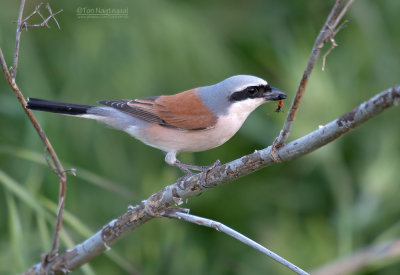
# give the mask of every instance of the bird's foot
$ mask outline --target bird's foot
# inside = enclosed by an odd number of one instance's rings
[[[219,166],[220,162],[221,161],[217,160],[212,164],[208,166],[200,166],[189,164],[183,163],[178,160],[175,160],[177,161],[173,164],[178,167],[184,172],[187,174],[188,173],[193,173],[189,171],[191,170],[205,172],[213,169],[218,166]]]
[[[178,179],[179,184],[178,185],[179,188],[183,190],[184,189],[182,185],[185,180],[189,177],[195,174],[189,170],[193,170],[202,172],[202,174],[200,178],[200,182],[199,184],[204,188],[209,188],[205,185],[209,171],[219,166],[220,164],[220,160],[217,160],[212,164],[208,166],[199,166],[190,164],[186,164],[181,162],[177,159],[174,165],[178,167],[184,172],[185,172],[185,176],[182,177]]]

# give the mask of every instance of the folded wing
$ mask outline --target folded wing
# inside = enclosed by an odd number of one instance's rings
[[[112,107],[140,119],[167,127],[175,128],[185,130],[201,130],[214,127],[217,121],[217,117],[208,109],[204,106],[200,98],[195,94],[195,90],[189,90],[175,95],[161,96],[130,100],[106,101],[100,101],[99,103]]]

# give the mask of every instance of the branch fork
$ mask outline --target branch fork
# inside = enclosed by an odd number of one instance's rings
[[[60,30],[60,26],[55,16],[63,11],[62,9],[58,11],[55,13],[53,13],[49,3],[46,3],[46,8],[49,12],[49,16],[46,18],[41,14],[40,10],[42,6],[44,3],[43,2],[36,6],[35,10],[24,19],[22,21],[19,27],[20,32],[24,29],[28,30],[30,28],[40,27],[44,27],[51,28],[48,24],[48,23],[52,18]],[[32,18],[36,14],[40,16],[42,20],[42,22],[38,24],[28,24],[27,21]]]
[[[334,39],[335,35],[342,29],[345,23],[344,22],[338,29],[337,27],[355,0],[349,0],[345,6],[343,7],[344,0],[337,0],[331,11],[324,25],[318,34],[302,77],[294,99],[290,108],[282,130],[281,130],[279,135],[273,143],[273,148],[277,148],[271,151],[273,154],[278,149],[284,146],[292,128],[294,121],[311,74],[322,48],[323,48],[326,43],[331,42],[332,46],[323,57],[323,70],[324,68],[326,58],[329,54],[337,45]],[[278,159],[275,154],[270,156],[274,159]]]

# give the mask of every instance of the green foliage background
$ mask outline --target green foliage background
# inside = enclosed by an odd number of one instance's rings
[[[25,96],[88,104],[104,99],[136,98],[171,93],[214,83],[234,74],[253,74],[267,79],[271,84],[288,92],[287,106],[293,97],[315,39],[334,1],[309,0],[191,1],[84,1],[51,1],[53,10],[65,10],[58,16],[61,30],[51,21],[51,28],[32,29],[23,32],[17,81]],[[398,238],[400,233],[400,129],[399,107],[389,110],[344,137],[313,153],[289,163],[277,164],[191,199],[185,205],[195,214],[218,220],[252,238],[305,269],[310,270],[368,245]],[[69,176],[62,241],[62,251],[82,241],[117,216],[180,176],[178,169],[166,165],[161,152],[140,143],[124,133],[109,129],[93,121],[37,112],[37,116],[66,168],[77,168],[77,176]],[[356,1],[346,18],[350,21],[335,39],[339,45],[328,57],[326,71],[322,73],[320,60],[313,73],[290,139],[295,139],[334,119],[375,94],[400,82],[400,0],[365,1]],[[58,189],[58,180],[45,163],[43,145],[3,78],[0,82],[0,274],[12,274],[23,271],[40,260],[40,255],[50,249]],[[138,229],[74,274],[127,274],[133,270],[149,274],[292,274],[287,270],[256,251],[216,231],[174,220],[156,219]],[[181,161],[207,165],[218,159],[226,162],[270,145],[283,124],[286,113],[275,113],[273,103],[261,107],[251,115],[237,135],[221,147],[206,152],[180,154]],[[0,9],[0,43],[10,67],[15,39],[15,23],[20,1],[4,0]],[[128,8],[128,19],[78,19],[78,7],[95,8]],[[398,274],[400,260],[379,261],[357,274]],[[33,10],[38,1],[27,1],[25,15]]]

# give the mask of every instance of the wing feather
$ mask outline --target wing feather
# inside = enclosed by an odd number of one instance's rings
[[[153,123],[168,127],[186,130],[201,130],[211,128],[215,126],[217,118],[209,109],[204,106],[199,96],[196,95],[196,89],[190,90],[174,95],[153,97],[131,100],[105,101],[100,101],[99,103],[112,107],[140,119]]]
[[[138,99],[138,101],[134,100],[118,100],[116,101],[108,100],[106,101],[99,101],[99,103],[116,109],[140,119],[153,123],[162,125],[166,125],[166,122],[161,119],[154,111],[153,104],[146,103],[142,104]]]

